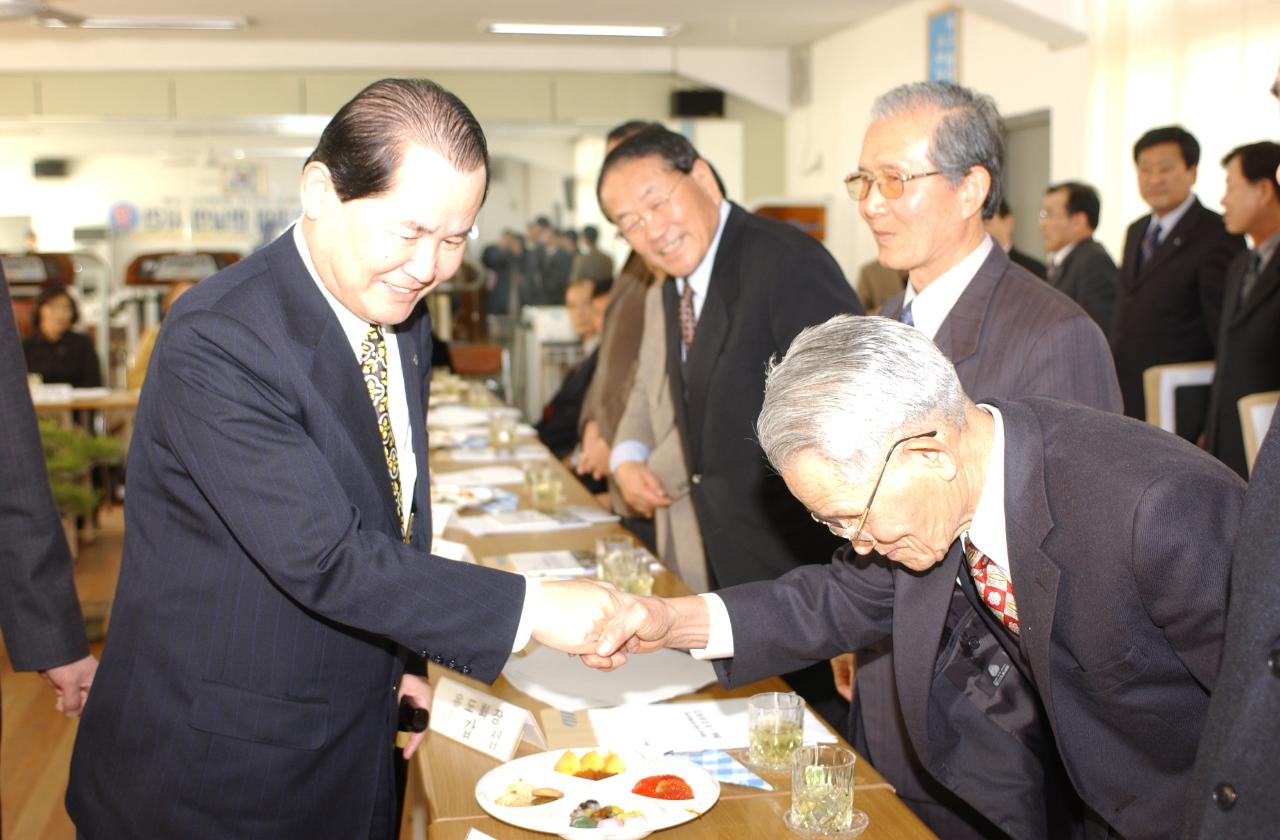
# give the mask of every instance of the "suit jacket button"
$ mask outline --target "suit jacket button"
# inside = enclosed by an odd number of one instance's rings
[[[1233,786],[1226,783],[1219,783],[1214,787],[1213,794],[1213,798],[1216,804],[1221,811],[1227,811],[1234,807],[1237,801],[1238,796]]]
[[[452,658],[447,662],[447,667],[451,669],[457,669],[458,665],[456,658]]]
[[[702,481],[702,477],[701,473],[693,473],[690,478],[690,481],[695,485],[700,485]]]
[[[429,656],[428,651],[424,650],[423,650],[419,652],[420,657],[425,660],[429,658]]]
[[[432,662],[436,664],[440,664],[443,662],[443,658],[440,654],[435,654],[431,659]]]
[[[467,675],[471,673],[471,669],[469,665],[463,665],[461,669],[461,674]]]
[[[1280,649],[1272,650],[1268,658],[1268,665],[1274,677],[1280,677]]]

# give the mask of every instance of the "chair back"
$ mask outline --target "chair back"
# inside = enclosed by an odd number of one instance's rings
[[[1203,429],[1203,424],[1208,405],[1208,398],[1215,367],[1213,361],[1202,361],[1152,366],[1144,371],[1143,378],[1147,422],[1191,440],[1195,440]]]
[[[1280,391],[1271,391],[1251,394],[1239,399],[1237,404],[1242,428],[1247,468],[1251,474],[1261,445],[1269,429],[1280,398]]]

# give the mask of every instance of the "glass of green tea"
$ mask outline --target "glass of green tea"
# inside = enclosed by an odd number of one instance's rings
[[[751,696],[748,706],[749,742],[748,761],[758,768],[768,770],[785,770],[791,767],[792,754],[803,743],[803,722],[804,706],[803,701],[796,693],[766,692]]]
[[[786,820],[791,829],[806,836],[838,835],[852,828],[855,813],[853,808],[855,755],[851,750],[829,744],[803,746],[795,751],[792,760],[792,777],[791,808]]]

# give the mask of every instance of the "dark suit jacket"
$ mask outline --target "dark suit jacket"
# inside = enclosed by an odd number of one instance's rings
[[[940,326],[934,342],[955,365],[962,387],[977,400],[1044,396],[1073,401],[1102,410],[1120,413],[1122,404],[1110,352],[1101,330],[1071,300],[1014,265],[997,244]],[[886,642],[858,654],[857,698],[862,720],[851,736],[866,749],[875,765],[938,834],[951,837],[986,836],[989,828],[965,815],[967,810],[928,776],[909,742],[900,710],[901,702],[894,680],[890,643]],[[904,294],[885,303],[881,314],[896,319],[900,316]],[[928,804],[936,800],[947,812]]]
[[[1280,508],[1280,413],[1276,415],[1261,449],[1247,493],[1239,535],[1234,549],[1226,633],[1220,677],[1215,688],[1186,801],[1189,818],[1184,836],[1190,840],[1218,840],[1222,838],[1257,840],[1274,837],[1280,824],[1280,750],[1276,749],[1277,726],[1280,721],[1280,681],[1277,677],[1277,651],[1280,645],[1280,524],[1275,512]]]
[[[1247,300],[1240,301],[1240,291],[1252,252],[1247,251],[1237,256],[1229,269],[1218,341],[1217,357],[1206,425],[1205,448],[1247,479],[1248,473],[1237,401],[1248,394],[1280,389],[1280,249],[1263,268]]]
[[[1007,254],[1011,262],[1022,267],[1039,279],[1044,280],[1046,277],[1046,265],[1039,260],[1021,251],[1015,247],[1011,247]]]
[[[683,365],[681,361],[678,298],[674,281],[664,285],[667,329],[667,362],[678,425],[686,454],[695,508],[713,581],[721,585],[775,578],[799,564],[826,562],[839,541],[815,523],[767,463],[755,439],[754,426],[762,405],[766,362],[775,355],[782,356],[799,330],[841,313],[863,313],[862,307],[832,257],[820,243],[793,227],[749,213],[732,204],[719,244],[693,344]]]
[[[396,334],[405,377],[418,475],[412,544],[404,545],[373,411],[355,356],[338,320],[305,268],[289,231],[264,249],[201,283],[177,303],[164,321],[141,396],[131,448],[124,556],[107,646],[77,737],[67,807],[80,832],[90,838],[395,837],[392,757],[396,687],[406,666],[429,659],[486,681],[495,679],[511,651],[525,588],[518,578],[428,555],[430,528],[425,418],[430,355],[429,324],[421,305]]]
[[[895,641],[895,674],[912,743],[931,773],[1016,839],[1057,835],[1060,827],[1046,825],[1038,804],[1002,796],[1009,774],[1035,773],[1022,744],[970,725],[998,712],[1006,686],[1020,685],[1040,699],[1071,783],[1087,805],[1127,840],[1170,837],[1182,812],[1195,751],[1219,665],[1231,544],[1239,523],[1245,485],[1224,466],[1186,442],[1137,421],[1056,400],[992,401],[1003,415],[1005,434],[1005,513],[1012,583],[1023,628],[1019,643],[1001,633],[1001,644],[1016,644],[1030,669],[996,684],[981,684],[983,667],[957,683],[937,672],[943,627],[962,562],[958,542],[943,561],[924,573],[850,561],[847,547],[831,565],[801,567],[776,582],[748,584],[721,592],[732,623],[736,657],[716,663],[722,682],[733,687],[891,635]]]
[[[598,348],[569,370],[556,393],[544,407],[542,416],[535,428],[541,442],[549,448],[556,457],[563,458],[572,453],[579,440],[579,417],[587,390],[596,371],[599,354]]]
[[[9,288],[0,269],[0,489],[0,620],[0,628],[14,671],[42,670],[70,663],[88,655],[89,651],[73,580],[73,568],[60,517],[54,504],[27,382],[27,372],[12,311]]]
[[[1077,243],[1048,282],[1054,287],[1077,302],[1105,333],[1112,325],[1118,275],[1117,267],[1103,246],[1091,238]]]
[[[1227,235],[1220,216],[1194,200],[1176,226],[1166,234],[1149,262],[1139,267],[1141,243],[1153,218],[1150,214],[1132,223],[1128,229],[1119,279],[1113,325],[1110,334],[1126,415],[1139,419],[1146,419],[1142,379],[1143,371],[1157,364],[1213,360],[1223,302],[1226,270],[1233,257],[1245,247],[1242,237]]]

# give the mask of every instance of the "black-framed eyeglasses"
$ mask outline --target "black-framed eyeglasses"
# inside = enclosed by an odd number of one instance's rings
[[[862,540],[862,534],[868,515],[892,456],[898,446],[911,440],[937,436],[937,430],[907,436],[895,441],[890,447],[866,505],[852,528],[839,519],[829,520],[811,512],[811,519],[826,526],[833,535],[847,540],[852,544],[856,545],[861,541],[871,545],[875,543],[874,539],[868,537]]]
[[[848,175],[844,180],[849,196],[856,201],[863,201],[869,196],[872,183],[876,184],[882,196],[887,200],[897,199],[903,195],[907,182],[920,178],[941,174],[939,170],[910,174],[897,172],[892,170],[885,170],[876,174],[860,171]]]
[[[675,183],[665,195],[641,211],[631,214],[619,220],[618,227],[621,234],[625,237],[629,237],[638,232],[656,217],[665,214],[670,208],[670,200],[688,173],[681,173]]]

